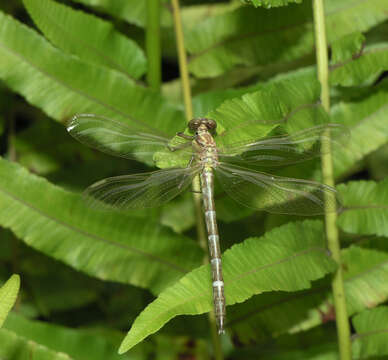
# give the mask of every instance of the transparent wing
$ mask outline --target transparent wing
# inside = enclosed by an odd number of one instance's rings
[[[120,176],[108,178],[97,182],[86,189],[85,194],[89,206],[96,208],[106,209],[113,208],[123,210],[146,208],[159,206],[169,201],[182,192],[189,186],[192,181],[194,176],[199,172],[200,166],[185,168],[174,168],[164,169],[152,172]]]
[[[105,117],[92,114],[81,114],[73,116],[67,127],[68,132],[76,139],[82,143],[88,146],[109,154],[130,159],[142,157],[147,157],[152,156],[155,152],[166,148],[168,144],[169,139],[156,133],[146,132],[136,130],[125,124]]]
[[[335,196],[328,197],[331,208],[335,200],[338,210],[341,206],[337,197],[336,190],[328,186],[317,182],[299,179],[274,176],[232,165],[221,163],[216,169],[217,177],[228,195],[236,201],[246,206],[259,210],[267,211],[271,213],[301,215],[319,215],[324,213],[324,199],[327,193]]]
[[[344,126],[339,124],[323,124],[289,135],[270,137],[260,140],[249,140],[226,146],[219,147],[219,157],[224,161],[228,162],[252,164],[255,163],[261,166],[281,166],[298,163],[318,156],[326,152],[327,147],[322,145],[326,142],[330,143],[332,147],[344,147],[350,136],[348,129]]]

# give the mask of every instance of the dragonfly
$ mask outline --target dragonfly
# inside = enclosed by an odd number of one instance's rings
[[[162,150],[174,153],[183,153],[189,159],[187,165],[180,167],[170,167],[150,172],[106,178],[91,185],[85,191],[90,205],[94,206],[107,205],[111,208],[122,210],[138,209],[159,206],[171,200],[190,187],[194,178],[199,174],[205,220],[208,236],[208,243],[211,267],[214,310],[219,335],[224,333],[226,317],[224,287],[219,236],[216,217],[214,186],[216,176],[224,191],[237,202],[256,210],[264,210],[271,213],[301,215],[323,215],[325,201],[333,209],[340,204],[334,188],[315,181],[277,176],[258,170],[254,166],[282,166],[298,163],[321,155],[323,141],[333,142],[337,134],[343,134],[343,126],[328,123],[322,124],[291,134],[282,134],[258,139],[254,138],[229,144],[217,143],[217,122],[208,118],[194,118],[188,124],[188,133],[176,133],[182,141],[179,145],[171,146],[171,138],[152,128],[138,130],[122,122],[93,114],[78,114],[73,117],[67,127],[68,132],[81,143],[109,154],[125,158],[132,159],[136,156],[146,156]],[[251,124],[247,124],[248,131]]]

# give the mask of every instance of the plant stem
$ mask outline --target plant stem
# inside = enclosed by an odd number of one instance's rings
[[[179,64],[181,81],[182,83],[183,97],[185,108],[186,118],[189,122],[193,117],[193,113],[189,75],[187,63],[187,57],[184,45],[184,37],[179,5],[179,0],[171,0],[175,30]],[[205,225],[203,216],[201,196],[200,191],[201,189],[199,176],[196,176],[193,181],[192,185],[194,202],[196,215],[197,233],[199,244],[205,250],[204,263],[208,263],[209,261],[207,246],[207,239]],[[216,360],[223,360],[223,354],[220,339],[218,335],[215,320],[214,313],[211,311],[208,316],[209,320],[215,357]]]
[[[336,314],[337,332],[339,344],[340,360],[352,360],[350,329],[346,307],[346,302],[343,279],[343,271],[340,253],[340,247],[338,231],[336,224],[337,217],[335,195],[328,193],[325,197],[325,227],[328,246],[333,258],[338,263],[338,268],[332,279],[332,286],[335,310]],[[314,25],[315,29],[316,53],[317,58],[318,78],[321,84],[321,100],[324,108],[329,114],[330,110],[329,78],[327,46],[325,30],[325,18],[323,0],[313,0]],[[332,159],[331,146],[330,141],[322,141],[322,171],[324,184],[334,187],[334,180]],[[331,135],[329,131],[322,135],[326,138]]]
[[[183,97],[186,115],[187,121],[190,121],[193,117],[193,112],[191,96],[191,91],[187,61],[187,57],[184,45],[184,37],[183,30],[180,13],[179,4],[179,0],[171,0],[172,5],[175,30],[179,63],[180,75],[182,83]]]
[[[161,48],[160,25],[160,0],[147,0],[147,18],[146,41],[146,51],[148,60],[147,81],[149,86],[153,89],[159,91],[161,86]]]

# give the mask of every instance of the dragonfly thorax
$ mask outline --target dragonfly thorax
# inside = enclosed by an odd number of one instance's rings
[[[215,141],[213,137],[205,124],[202,124],[197,128],[195,138],[193,142],[194,148],[196,150],[199,162],[203,165],[215,168],[218,163],[218,155]]]

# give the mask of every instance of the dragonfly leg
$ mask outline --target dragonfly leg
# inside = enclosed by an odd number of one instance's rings
[[[176,135],[183,138],[187,140],[194,140],[195,138],[195,136],[185,134],[181,132],[178,132]]]
[[[192,145],[191,142],[186,142],[188,143],[181,144],[177,146],[173,146],[167,145],[168,149],[173,152],[179,150],[183,149]]]
[[[187,168],[191,167],[192,164],[194,160],[195,156],[194,154],[193,154],[190,159],[186,167]]]
[[[194,160],[195,156],[193,154],[190,159],[186,168],[192,167],[191,166]],[[185,177],[184,176],[182,180],[178,186],[178,188],[181,188],[183,185],[185,181]]]

